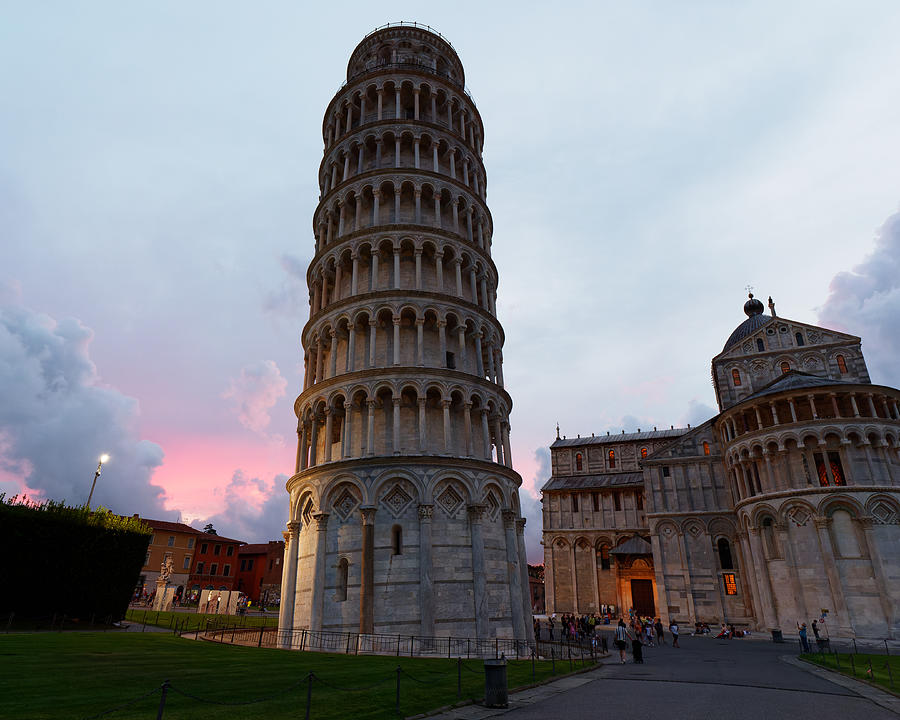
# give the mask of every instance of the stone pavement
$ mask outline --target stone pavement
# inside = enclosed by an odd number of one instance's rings
[[[759,718],[814,717],[818,720],[843,720],[862,716],[869,720],[898,720],[900,700],[861,683],[810,666],[797,660],[792,644],[715,640],[711,638],[681,637],[679,650],[668,646],[644,649],[645,664],[619,663],[617,651],[599,669],[510,696],[509,709],[492,710],[478,706],[462,707],[439,715],[442,720],[479,720],[502,715],[510,720],[542,720],[564,717],[568,720],[593,720],[601,716],[617,720],[708,719],[755,720]]]

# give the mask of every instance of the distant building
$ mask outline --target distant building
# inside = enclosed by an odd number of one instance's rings
[[[247,544],[241,541],[199,531],[195,545],[196,550],[193,568],[188,581],[190,590],[228,590],[237,589],[235,582],[238,570],[239,556],[238,551],[240,547]]]
[[[562,612],[660,615],[664,622],[731,622],[762,630],[787,629],[824,615],[831,636],[900,637],[900,390],[871,384],[858,337],[776,316],[772,299],[770,316],[752,295],[743,308],[748,318],[736,328],[712,363],[712,378],[720,413],[697,427],[595,437],[559,438],[551,445],[552,476],[542,489],[547,612]]]
[[[528,564],[528,569],[529,589],[532,613],[540,615],[545,613],[544,565],[535,566]]]
[[[169,581],[171,587],[175,587],[177,597],[182,596],[187,586],[196,551],[197,538],[206,534],[190,526],[181,523],[141,518],[143,522],[152,528],[153,532],[138,582],[138,586],[150,593],[156,589],[156,581],[160,573],[161,567],[168,557],[172,557],[173,571]],[[137,513],[134,518],[140,518]]]
[[[253,603],[275,604],[279,600],[284,549],[284,541],[269,541],[268,543],[243,545],[238,551],[239,562],[234,589],[241,591],[249,597]]]
[[[261,579],[259,602],[264,606],[279,605],[281,596],[282,564],[285,547],[285,541],[268,541],[265,563],[267,567]]]

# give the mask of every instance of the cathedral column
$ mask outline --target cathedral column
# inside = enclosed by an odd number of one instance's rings
[[[504,451],[504,457],[506,466],[512,468],[513,466],[511,454],[511,447],[509,435],[510,427],[508,420],[501,423],[501,438]]]
[[[374,440],[374,430],[375,410],[376,400],[367,400],[368,411],[367,434],[367,440],[366,455],[371,457],[375,455]]]
[[[369,320],[370,333],[369,356],[369,368],[374,368],[376,363],[376,351],[377,329],[377,320],[373,319]]]
[[[355,323],[348,325],[348,339],[347,358],[345,367],[347,372],[353,372],[355,369],[355,356],[356,352],[355,348],[356,328]]]
[[[503,449],[501,422],[499,415],[494,415],[494,435],[496,448],[497,464],[506,465]]]
[[[316,522],[316,543],[314,559],[314,569],[311,593],[310,618],[310,630],[314,632],[321,631],[323,622],[326,563],[326,541],[328,517],[328,513],[316,513],[313,517]]]
[[[480,279],[481,299],[480,306],[489,311],[490,309],[490,303],[488,299],[487,282],[485,275],[481,275]]]
[[[401,168],[401,141],[399,137],[395,139],[395,168]],[[396,192],[399,198],[399,191]]]
[[[512,614],[514,638],[519,639],[526,638],[525,623],[523,612],[524,608],[522,598],[521,575],[519,565],[519,556],[515,533],[516,513],[511,510],[503,510],[502,515],[506,544],[506,552],[511,615]]]
[[[332,301],[335,302],[341,300],[341,289],[343,277],[343,266],[340,260],[336,263],[335,274],[335,279],[332,297]]]
[[[469,278],[470,290],[472,297],[472,304],[478,304],[477,279],[474,264],[469,269]]]
[[[821,517],[815,517],[814,521],[824,566],[829,586],[838,627],[835,635],[849,636],[853,634],[848,611],[844,597],[844,592],[834,555],[829,528],[832,522],[831,518]]]
[[[773,491],[777,489],[777,484],[774,475],[771,462],[771,454],[767,449],[763,449],[763,456],[766,467],[767,477],[769,485],[769,492]]]
[[[372,225],[380,225],[380,210],[381,190],[373,190],[373,202],[372,221]]]
[[[452,179],[456,179],[455,160],[455,151],[451,150],[449,151],[450,171],[450,175]]]
[[[665,584],[664,567],[664,560],[662,554],[661,545],[658,531],[654,529],[650,536],[652,549],[656,591],[657,614],[666,628],[671,622],[668,612],[668,604],[667,589]],[[594,576],[597,577],[596,564],[596,559],[594,565]],[[599,589],[598,591],[598,613],[599,611]]]
[[[384,89],[379,87],[376,91],[377,97],[377,120],[380,121],[383,119],[383,107]]]
[[[282,534],[285,541],[285,548],[283,561],[281,603],[279,610],[279,618],[278,627],[282,632],[291,630],[294,626],[294,605],[296,588],[298,556],[297,548],[300,523],[290,521],[287,525],[288,530]],[[283,647],[291,647],[291,638],[282,638]]]
[[[295,466],[295,474],[299,473],[301,469],[302,451],[303,437],[302,428],[302,424],[298,419],[297,434],[297,446]]]
[[[489,611],[486,587],[484,548],[482,529],[482,522],[485,506],[481,504],[471,504],[467,506],[470,529],[472,556],[475,630],[477,639],[484,639],[489,637]]]
[[[379,260],[379,254],[378,250],[374,250],[370,255],[371,260],[370,265],[370,292],[375,292],[378,288]]]
[[[447,368],[447,350],[446,333],[445,329],[447,324],[445,320],[438,320],[436,324],[438,328],[440,353],[439,366],[443,368]]]
[[[420,634],[426,637],[433,637],[435,633],[435,615],[433,581],[432,572],[433,568],[432,549],[432,523],[434,506],[430,504],[420,504],[418,507],[419,525],[419,599],[421,620],[420,625]]]
[[[423,251],[418,247],[415,251],[415,290],[422,290],[422,257]]]
[[[416,137],[414,140],[414,168],[419,169],[420,167],[420,138]]]
[[[482,345],[481,341],[482,335],[481,331],[474,333],[475,351],[475,357],[476,373],[480,378],[484,378],[484,371],[482,355]]]
[[[791,413],[792,423],[797,423],[796,408],[793,397],[788,399],[789,406]]]
[[[394,289],[400,289],[400,247],[395,247],[393,251],[393,259]]]
[[[416,349],[417,365],[421,367],[425,366],[424,355],[424,318],[416,318],[415,322],[417,335],[417,347]]]
[[[351,285],[351,295],[356,296],[358,293],[358,261],[359,259],[357,251],[353,251],[351,255],[352,264]]]
[[[363,507],[360,511],[362,526],[361,578],[360,595],[360,617],[359,632],[363,634],[370,634],[374,632],[374,521],[376,508],[371,507]]]
[[[531,598],[526,551],[524,537],[524,530],[526,522],[526,518],[518,518],[516,521],[516,530],[517,548],[519,563],[519,567],[521,578],[523,616],[525,631],[525,639],[532,644],[535,640],[532,621],[532,609]]]
[[[461,270],[462,259],[458,256],[453,259],[455,272],[456,286],[456,295],[461,298],[463,297],[462,281]]]
[[[855,394],[850,392],[849,398],[850,396],[851,405],[853,412],[853,418],[859,418],[860,416]]]
[[[325,410],[326,420],[324,444],[324,462],[331,462],[332,458],[333,417],[333,409],[330,407],[326,407]]]
[[[460,358],[457,368],[462,371],[466,371],[467,358],[465,338],[465,326],[461,325],[457,327],[458,333],[458,349]]]
[[[550,546],[544,545],[544,577],[545,599],[545,611],[548,615],[556,612],[555,599],[555,580],[553,560],[553,553],[552,542]],[[544,525],[545,531],[548,526]]]
[[[308,467],[307,450],[307,427],[306,423],[303,423],[299,446],[298,448],[299,462],[299,470],[304,470]]]
[[[355,200],[354,228],[354,230],[359,230],[362,226],[362,198],[361,194],[357,193]]]
[[[433,153],[433,165],[432,170],[437,173],[441,172],[440,171],[439,164],[438,143],[434,142],[432,143]]]
[[[500,387],[504,387],[504,381],[502,367],[502,352],[498,346],[497,350],[496,369],[496,382]]]
[[[453,230],[459,235],[459,198],[455,198],[452,203],[453,213]]]
[[[435,261],[437,285],[438,292],[443,292],[444,288],[443,279],[443,265],[442,261],[443,257],[443,250],[438,250],[435,254]]]
[[[321,382],[324,378],[324,350],[323,339],[320,339],[316,346],[316,365],[314,382]]]
[[[696,618],[690,570],[689,567],[686,542],[682,531],[678,528],[677,533],[683,580],[688,606],[688,613],[690,618]]]
[[[360,96],[360,121],[359,125],[362,126],[365,122],[366,93],[362,93]]]
[[[775,530],[778,534],[779,538],[779,542],[783,551],[785,564],[786,564],[791,585],[791,592],[795,600],[796,606],[801,617],[805,618],[810,616],[806,603],[806,599],[800,581],[796,560],[794,556],[794,549],[790,539],[787,522],[775,524]]]
[[[330,337],[329,377],[334,378],[337,373],[337,331],[332,328],[329,333]]]
[[[760,597],[760,609],[763,615],[763,623],[769,630],[777,628],[778,620],[775,613],[773,598],[766,557],[763,551],[758,527],[750,527],[749,532],[749,541],[751,549],[748,558],[754,566],[757,587]]]

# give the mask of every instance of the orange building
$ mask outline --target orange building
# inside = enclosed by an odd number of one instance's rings
[[[197,535],[193,567],[188,580],[189,590],[230,590],[237,589],[236,578],[239,560],[238,549],[247,543],[209,533],[195,531]]]
[[[275,602],[280,595],[281,575],[282,568],[281,563],[284,553],[284,541],[270,541],[265,544],[250,544],[242,546],[238,551],[239,563],[235,589],[239,590],[250,597],[254,603],[270,604]]]
[[[181,597],[186,589],[196,553],[196,545],[200,536],[206,536],[203,532],[182,523],[140,518],[153,529],[153,533],[137,585],[149,594],[156,590],[156,581],[167,558],[171,557],[173,568],[168,584],[176,589],[176,597]],[[137,513],[134,518],[139,518]]]

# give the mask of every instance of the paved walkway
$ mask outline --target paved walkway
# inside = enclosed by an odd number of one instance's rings
[[[781,718],[814,717],[818,720],[842,720],[862,716],[869,720],[896,720],[900,711],[900,701],[888,694],[822,670],[814,669],[796,660],[793,646],[739,640],[721,641],[710,638],[681,637],[681,648],[644,648],[645,664],[620,663],[616,652],[600,669],[539,688],[510,696],[509,710],[491,710],[477,706],[464,707],[442,714],[441,719],[473,720],[501,715],[510,720],[546,719],[565,716],[568,720],[594,720],[599,716],[625,720],[658,720],[662,718],[757,720],[761,717]]]

